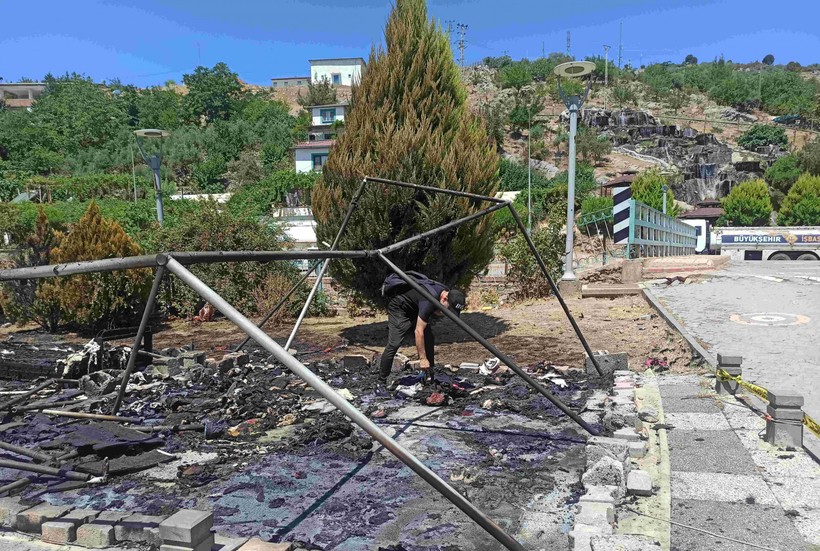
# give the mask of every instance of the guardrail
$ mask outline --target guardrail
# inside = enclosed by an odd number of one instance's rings
[[[673,256],[695,254],[695,250],[697,239],[695,228],[634,199],[630,199],[630,220],[627,258]]]

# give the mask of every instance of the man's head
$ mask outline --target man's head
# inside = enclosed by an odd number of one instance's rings
[[[466,306],[466,298],[464,293],[457,289],[452,289],[449,291],[443,291],[440,296],[440,302],[452,312],[458,316],[460,316],[461,312]]]

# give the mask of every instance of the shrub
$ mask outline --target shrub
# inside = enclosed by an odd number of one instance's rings
[[[738,140],[738,144],[748,150],[753,151],[760,147],[764,147],[770,145],[777,145],[784,148],[788,145],[788,141],[784,128],[768,125],[757,124],[741,135]]]
[[[511,88],[520,89],[533,81],[533,75],[528,66],[520,62],[517,62],[502,68],[499,73],[500,81],[503,88]]]
[[[803,148],[797,155],[800,167],[804,171],[816,176],[820,176],[820,137],[819,137],[806,144]]]
[[[581,207],[581,213],[585,215],[607,210],[611,213],[613,206],[613,198],[608,196],[588,196],[582,200]]]
[[[517,295],[521,298],[534,298],[548,296],[550,288],[526,242],[523,235],[519,234],[501,248],[501,256],[509,266],[508,280],[514,283],[517,287]],[[552,278],[557,281],[561,274],[565,245],[565,238],[561,231],[564,224],[563,214],[560,207],[556,206],[550,213],[546,225],[534,230],[531,237]]]
[[[147,246],[152,252],[181,251],[258,250],[280,250],[284,243],[284,235],[280,228],[274,225],[264,226],[252,219],[234,214],[227,210],[221,210],[215,202],[197,202],[197,210],[184,212],[176,219],[155,231],[150,237]],[[192,266],[191,271],[238,309],[246,313],[253,314],[258,312],[258,305],[254,299],[253,292],[270,274],[281,274],[287,277],[297,278],[297,271],[293,265],[283,260],[265,263],[254,262],[205,264]],[[184,284],[174,284],[172,289],[163,299],[172,311],[185,315],[194,314],[200,301],[198,295]]]
[[[586,127],[582,127],[577,134],[576,139],[576,144],[578,153],[587,163],[591,162],[595,164],[601,163],[612,150],[612,145],[608,137],[604,135],[599,135],[594,131]]]
[[[815,176],[808,174],[803,174],[791,188],[783,202],[778,217],[778,225],[820,225],[820,176]]]
[[[258,217],[270,214],[271,206],[275,204],[281,204],[284,200],[286,194],[295,190],[303,190],[310,191],[319,179],[318,173],[297,173],[291,170],[276,171],[257,183],[244,186],[234,193],[227,205],[230,212],[237,216]],[[309,205],[309,193],[307,195]]]
[[[743,226],[751,226],[768,225],[772,209],[769,193],[765,180],[756,179],[743,182],[733,188],[727,197],[720,200],[724,210],[724,214],[718,221],[718,225]]]
[[[656,169],[650,169],[638,175],[630,186],[632,191],[632,198],[637,201],[641,202],[657,210],[662,211],[663,207],[663,193],[662,189],[664,185],[668,185],[667,178]],[[678,208],[675,202],[671,187],[670,185],[667,194],[667,214],[673,217],[678,215]]]
[[[515,161],[507,159],[502,159],[499,164],[499,172],[501,180],[500,191],[514,191],[527,190],[529,183],[528,168]],[[532,168],[531,174],[532,187],[548,187],[550,180],[546,177],[538,170]]]
[[[771,188],[771,196],[773,205],[775,209],[779,209],[783,199],[801,174],[798,158],[794,155],[787,155],[777,159],[765,172],[764,178]]]
[[[141,317],[151,280],[151,269],[141,269],[102,273],[96,273],[49,279],[40,285],[36,294],[37,300],[50,304],[59,303],[62,320],[83,331],[96,331],[104,328],[136,324]],[[86,212],[70,232],[59,240],[59,246],[52,249],[48,262],[63,263],[140,255],[142,251],[139,245],[129,237],[118,223],[101,215],[98,205],[92,201]]]

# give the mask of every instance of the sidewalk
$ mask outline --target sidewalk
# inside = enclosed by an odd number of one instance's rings
[[[663,442],[663,432],[668,442],[671,530],[670,549],[675,551],[771,549],[781,551],[820,550],[820,467],[805,451],[779,450],[765,443],[761,438],[766,422],[745,404],[734,397],[717,396],[713,391],[714,378],[710,376],[643,376],[644,387],[648,393],[659,392],[663,410],[658,412],[658,422],[671,427],[655,429]],[[626,511],[624,518],[639,516]],[[659,516],[664,517],[664,511],[654,511]],[[690,527],[715,534],[710,535]],[[646,423],[651,431],[653,423]]]

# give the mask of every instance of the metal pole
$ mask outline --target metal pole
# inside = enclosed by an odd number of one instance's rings
[[[528,127],[529,125],[528,134],[528,222],[527,229],[528,233],[531,233],[532,225],[532,214],[531,191],[531,121],[531,114],[528,108]]]
[[[82,261],[63,264],[50,265],[4,270],[0,270],[0,281],[23,279],[37,279],[58,276],[124,270],[128,269],[152,267],[157,265],[157,255],[138,256],[88,261]]]
[[[161,263],[156,270],[154,280],[144,309],[143,314],[128,361],[126,369],[123,375],[123,379],[117,396],[112,407],[111,414],[116,415],[122,403],[131,374],[134,368],[139,349],[142,343],[148,323],[153,311],[154,305],[165,270],[166,269]]]
[[[445,194],[462,197],[499,203],[505,202],[503,199],[460,191],[416,184],[368,176],[365,180],[373,182],[383,183],[403,187]]]
[[[43,462],[50,462],[56,460],[53,456],[39,452],[35,450],[14,445],[0,441],[0,449],[3,449],[21,455]]]
[[[133,150],[133,146],[129,143],[129,148],[131,156],[132,166],[132,178],[133,182],[134,200],[135,204],[137,201],[137,190],[135,172],[135,166]]]
[[[90,419],[125,423],[142,422],[143,418],[134,418],[122,417],[114,415],[108,415],[78,412],[63,410],[55,410],[45,409],[40,412],[47,415],[59,416],[80,419]]]
[[[74,471],[40,465],[36,465],[31,463],[13,461],[0,459],[0,467],[14,469],[65,478],[72,480],[84,481],[88,481],[92,478],[91,475]]]
[[[575,141],[577,130],[578,102],[576,97],[572,96],[567,106],[570,114],[569,146],[568,157],[568,190],[567,221],[566,252],[564,267],[564,273],[561,280],[569,281],[573,281],[577,279],[573,267],[574,229],[575,205],[575,184],[576,158],[576,145]]]
[[[164,221],[164,215],[163,202],[161,188],[161,183],[160,166],[161,158],[155,155],[151,159],[152,163],[157,163],[151,165],[154,177],[154,181],[157,213],[157,219],[160,226],[162,226]]]
[[[514,208],[510,204],[510,211],[519,228],[524,236],[530,250],[534,256],[553,293],[554,293],[588,356],[599,375],[603,378],[604,374],[599,364],[581,330],[571,313],[567,305],[559,291],[536,247],[529,235],[527,235],[524,225]]]
[[[285,350],[289,350],[301,324],[309,309],[311,303],[320,286],[325,273],[330,263],[330,258],[322,263],[321,267],[317,273],[317,279],[308,296],[290,334],[285,346]],[[342,222],[331,246],[329,250],[335,250],[356,206],[365,186],[367,180],[363,179],[352,198]]]
[[[300,362],[291,356],[278,344],[203,282],[173,258],[168,258],[167,268],[208,302],[212,304],[229,319],[316,391],[411,469],[508,549],[518,551],[525,551],[524,547],[505,532],[499,526],[402,446],[385,433],[366,416],[335,391]]]
[[[540,393],[591,435],[598,435],[598,432],[579,416],[553,395],[503,353],[447,308],[435,297],[400,269],[379,251],[378,256],[383,261],[412,288],[426,298],[429,302],[491,353],[500,360]]]
[[[11,410],[15,406],[27,400],[31,396],[57,383],[54,379],[49,379],[34,388],[10,400],[4,404],[0,405],[0,410]]]

